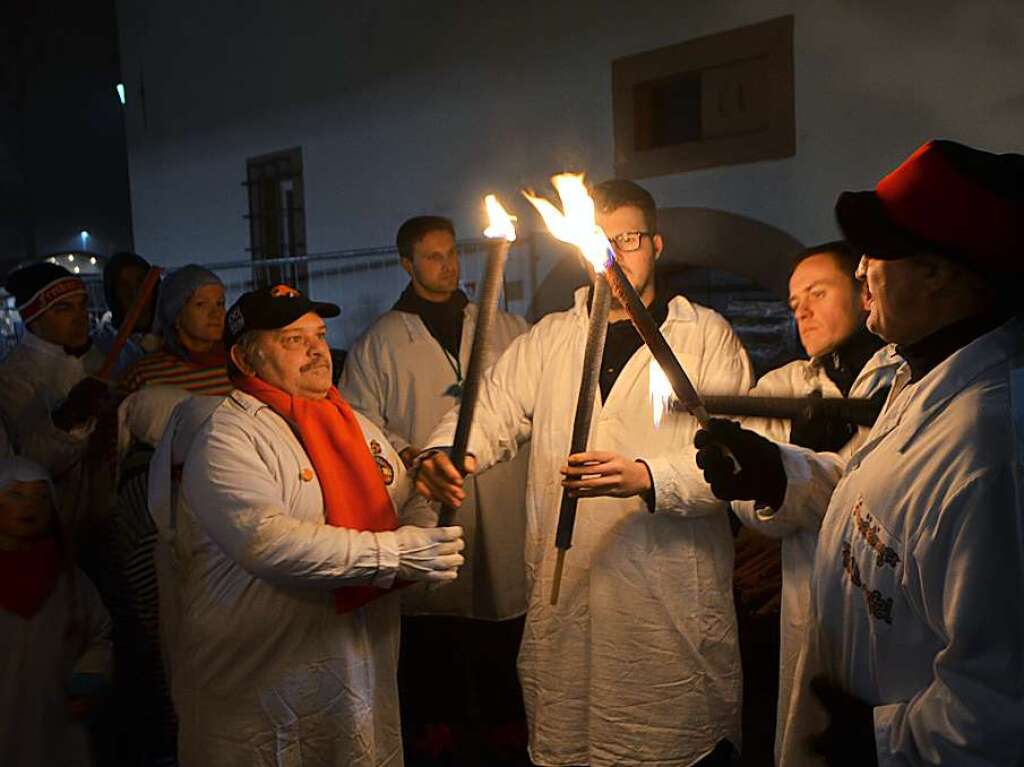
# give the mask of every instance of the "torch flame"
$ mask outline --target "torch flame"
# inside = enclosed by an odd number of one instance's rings
[[[652,406],[654,425],[658,428],[665,412],[671,409],[670,403],[675,396],[669,380],[656,360],[652,359],[649,368],[649,388]]]
[[[553,177],[552,182],[560,198],[564,213],[560,211],[549,201],[524,191],[524,196],[539,212],[552,235],[562,241],[576,246],[591,263],[597,272],[603,272],[612,253],[607,239],[595,221],[595,206],[583,183],[583,174],[562,173]]]
[[[507,213],[494,194],[489,194],[484,198],[489,220],[489,224],[483,234],[489,238],[503,238],[509,242],[513,242],[517,238],[514,223],[517,218]]]

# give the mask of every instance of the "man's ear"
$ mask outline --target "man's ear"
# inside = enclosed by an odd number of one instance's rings
[[[229,355],[234,364],[244,375],[251,376],[255,374],[255,370],[244,355],[240,346],[236,344],[230,348]]]
[[[855,281],[856,303],[860,312],[866,315],[869,313],[868,300],[868,293],[866,281]]]
[[[664,244],[663,239],[661,235],[657,233],[652,235],[652,242],[654,246],[654,254],[655,260],[659,259],[662,253]]]
[[[413,265],[412,260],[404,257],[400,257],[400,263],[401,267],[405,270],[410,277],[413,277]]]

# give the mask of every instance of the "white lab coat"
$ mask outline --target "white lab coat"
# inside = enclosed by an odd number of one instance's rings
[[[136,442],[154,449],[161,440],[173,412],[178,405],[191,397],[190,391],[179,387],[158,385],[143,387],[131,393],[120,402],[118,409],[117,455],[119,463],[124,460],[132,444]]]
[[[80,570],[73,580],[66,575],[61,576],[54,591],[36,614],[29,619],[0,609],[0,713],[0,759],[5,767],[39,767],[43,765],[82,766],[91,764],[89,744],[85,726],[73,720],[67,709],[68,683],[73,674],[97,674],[109,678],[111,670],[111,627],[109,617],[95,588]]]
[[[0,364],[0,408],[16,453],[40,464],[59,482],[62,476],[80,462],[91,424],[65,432],[52,424],[51,414],[65,399],[73,386],[102,365],[102,356],[94,347],[80,358],[66,353],[62,348],[26,331],[21,341]]]
[[[458,512],[457,523],[464,528],[465,563],[456,582],[441,590],[409,589],[402,594],[403,611],[408,614],[439,614],[502,621],[522,614],[526,608],[523,554],[525,488],[528,463],[525,451],[511,462],[497,466],[467,482],[467,498]],[[393,310],[380,317],[349,351],[338,388],[351,405],[377,425],[399,451],[410,445],[421,449],[443,415],[459,402],[447,392],[457,379],[447,355],[417,315]],[[528,326],[521,317],[498,311],[495,317],[489,360],[494,361]],[[459,356],[463,375],[467,373],[476,324],[477,305],[466,305]]]
[[[222,396],[190,396],[183,400],[172,410],[149,463],[147,482],[147,506],[155,531],[156,539],[153,544],[154,568],[157,580],[158,618],[155,624],[158,628],[165,678],[169,682],[173,677],[173,662],[182,610],[181,595],[182,569],[177,550],[178,518],[183,506],[180,497],[180,475],[190,448],[196,436],[224,400]],[[159,387],[144,387],[137,394],[163,388]]]
[[[102,355],[94,346],[80,358],[66,353],[63,348],[26,331],[21,341],[0,364],[0,409],[15,453],[40,464],[49,472],[64,501],[61,505],[61,520],[69,534],[92,530],[107,511],[95,502],[94,479],[84,468],[83,460],[89,437],[94,427],[92,420],[67,432],[53,425],[51,414],[66,398],[71,389],[81,380],[99,369],[103,361]]]
[[[783,580],[780,625],[780,668],[775,757],[778,764],[786,725],[790,718],[791,687],[806,625],[810,595],[810,581],[820,521],[825,512],[826,503],[817,508],[805,508],[802,516],[787,523],[773,515],[765,516],[758,513],[753,502],[736,502],[732,506],[744,524],[768,536],[781,539]],[[828,376],[818,359],[795,361],[765,374],[750,392],[750,396],[773,397],[807,397],[818,391],[823,397],[838,398],[843,395]],[[849,394],[850,398],[869,398],[892,384],[900,359],[891,345],[877,351],[867,362],[854,381]],[[751,418],[744,421],[744,425],[777,442],[788,443],[790,439],[791,420]],[[863,443],[870,430],[861,426],[839,454],[844,461]]]
[[[605,403],[596,402],[589,447],[647,461],[654,479],[656,510],[652,515],[641,497],[581,499],[573,544],[567,556],[558,606],[548,604],[555,558],[554,538],[561,495],[560,470],[568,455],[587,332],[587,289],[581,288],[570,311],[549,315],[511,345],[483,381],[469,448],[483,468],[515,455],[519,445],[532,438],[527,503],[526,565],[529,606],[518,664],[530,729],[529,747],[532,760],[539,765],[691,765],[726,737],[739,746],[741,676],[732,593],[733,545],[724,503],[715,500],[694,463],[692,439],[698,425],[687,413],[670,414],[656,430],[649,395],[649,350],[642,346],[623,368]],[[714,312],[676,296],[662,330],[699,391],[721,394],[745,393],[752,383],[749,359],[726,321]],[[450,444],[457,418],[449,412],[429,441],[432,446]]]
[[[783,751],[784,765],[809,763],[801,748],[807,734],[821,729],[826,721],[806,686],[814,673],[823,672],[850,693],[873,707],[879,766],[941,764],[964,766],[1021,764],[1024,757],[1024,522],[1021,479],[1024,466],[1024,323],[1019,318],[975,340],[911,385],[907,366],[900,368],[887,404],[865,443],[851,457],[832,495],[819,537],[812,584],[812,630],[798,666],[794,698],[802,728],[789,731]],[[780,514],[829,487],[830,469],[820,467],[814,455],[786,446],[782,449],[790,483]]]
[[[179,721],[179,753],[183,765],[361,767],[402,764],[396,680],[399,630],[399,598],[391,593],[347,614],[336,613],[331,592],[347,584],[393,585],[400,556],[394,532],[362,532],[326,525],[320,486],[305,451],[287,423],[262,401],[234,390],[196,430],[183,467],[174,540],[177,580],[175,599],[179,615],[169,617],[167,624],[175,633],[171,662],[171,686]],[[394,474],[388,489],[397,507],[412,494],[411,485],[396,453],[373,423],[358,417],[369,447],[375,446]],[[155,455],[150,498],[166,498],[165,460]],[[194,398],[181,406],[209,413],[208,398]],[[172,441],[181,415],[164,436]]]

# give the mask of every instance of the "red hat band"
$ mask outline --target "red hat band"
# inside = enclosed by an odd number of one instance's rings
[[[1015,206],[967,176],[946,157],[933,140],[921,147],[877,184],[876,193],[888,217],[901,228],[926,241],[968,252],[995,254],[1004,253],[1018,241]]]
[[[42,314],[55,303],[66,297],[77,294],[86,294],[85,284],[80,278],[72,276],[62,278],[50,283],[42,288],[23,304],[16,307],[24,323],[28,323]]]

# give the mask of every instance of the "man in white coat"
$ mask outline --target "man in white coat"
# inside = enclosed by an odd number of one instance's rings
[[[791,727],[783,747],[783,765],[808,762],[807,734],[819,757],[829,765],[1024,764],[1024,549],[1021,475],[1024,468],[1024,346],[1019,306],[1024,240],[1024,155],[994,155],[946,140],[926,143],[871,191],[841,194],[835,211],[845,236],[863,253],[857,276],[867,285],[868,329],[896,345],[904,359],[882,413],[864,444],[844,463],[793,446],[779,446],[727,422],[713,422],[711,431],[698,433],[699,459],[717,495],[758,500],[763,516],[794,521],[808,505],[830,498],[819,536],[813,575],[809,639],[798,663],[794,705],[803,731]],[[727,445],[744,469],[735,475],[717,446]]]
[[[402,702],[406,725],[452,722],[478,731],[484,725],[476,714],[485,714],[486,725],[498,728],[514,715],[503,707],[489,704],[484,712],[472,700],[519,696],[514,666],[522,621],[510,621],[526,612],[523,552],[525,487],[527,462],[525,453],[468,481],[466,498],[457,518],[465,533],[465,563],[456,582],[443,590],[410,589],[403,592],[402,673]],[[337,388],[353,407],[382,430],[408,467],[444,414],[460,401],[463,376],[468,366],[478,310],[459,288],[460,263],[452,221],[440,216],[416,216],[402,223],[395,238],[402,265],[411,281],[392,309],[379,318],[350,350]],[[452,680],[466,706],[452,705],[439,709],[429,692],[429,680],[418,676],[428,671],[433,658],[450,653],[461,681]],[[529,327],[521,317],[498,310],[494,319],[491,362]]]
[[[469,448],[480,470],[514,455],[527,438],[531,440],[526,549],[529,607],[518,664],[529,722],[529,755],[538,766],[656,764],[665,767],[728,763],[739,736],[741,677],[731,585],[733,550],[726,506],[715,501],[697,471],[679,451],[697,429],[689,414],[671,415],[656,429],[649,392],[650,354],[618,305],[612,307],[588,452],[568,456],[588,323],[588,288],[578,290],[573,309],[547,316],[510,346],[482,382]],[[616,250],[616,257],[700,391],[723,394],[746,393],[752,382],[748,357],[724,318],[686,299],[657,293],[654,270],[663,246],[652,196],[632,181],[612,180],[593,188],[598,222]],[[580,497],[574,540],[566,560],[559,604],[549,604],[555,558],[555,531],[563,486]],[[464,497],[458,473],[442,452],[423,459],[417,489],[455,504]],[[457,414],[449,412],[427,446],[451,445]]]
[[[278,286],[244,294],[228,312],[226,337],[236,389],[215,408],[195,434],[183,465],[175,547],[179,614],[167,622],[175,627],[171,661],[172,692],[179,720],[179,754],[183,765],[295,764],[340,767],[371,767],[403,764],[396,684],[400,602],[392,590],[397,581],[453,581],[462,562],[460,528],[397,527],[396,511],[413,492],[397,453],[377,427],[351,410],[331,384],[331,361],[323,318],[339,314],[336,305],[313,302],[289,287]]]
[[[866,328],[865,293],[854,275],[859,258],[847,242],[835,241],[807,248],[796,256],[789,282],[789,303],[807,359],[792,362],[765,374],[749,394],[753,396],[799,398],[816,397],[873,399],[886,396],[900,360],[892,346],[887,346]],[[789,716],[792,683],[806,625],[810,595],[810,579],[819,528],[826,506],[807,507],[804,514],[787,522],[759,514],[753,502],[735,502],[734,509],[745,525],[770,537],[781,539],[783,576],[780,623],[779,689],[775,745],[777,763]],[[847,458],[865,441],[870,428],[837,417],[815,414],[804,420],[747,419],[744,425],[777,442],[791,443],[817,451],[829,451]]]
[[[80,278],[56,264],[40,263],[21,268],[8,276],[5,287],[15,298],[17,308],[25,325],[25,332],[20,342],[0,364],[0,409],[14,452],[40,464],[48,471],[67,502],[63,522],[70,533],[79,533],[93,527],[98,510],[88,503],[90,479],[84,466],[88,446],[100,415],[108,403],[107,385],[91,376],[102,365],[102,356],[90,342],[86,286]]]

